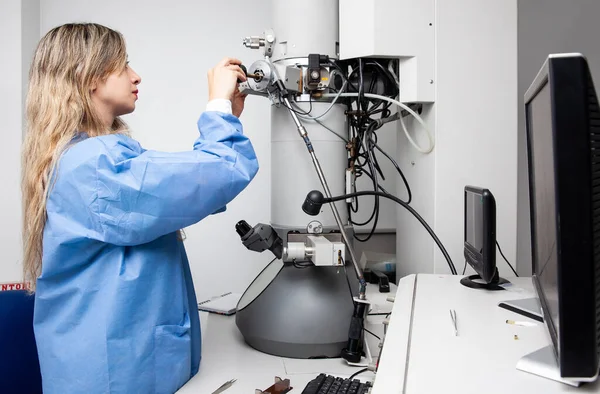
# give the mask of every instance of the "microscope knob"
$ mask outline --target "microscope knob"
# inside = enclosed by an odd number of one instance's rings
[[[242,237],[251,231],[252,227],[244,220],[240,220],[235,226],[236,231],[240,237]]]

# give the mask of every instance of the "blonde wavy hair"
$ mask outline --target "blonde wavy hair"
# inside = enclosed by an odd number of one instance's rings
[[[41,39],[35,52],[29,75],[29,83],[26,104],[26,119],[27,129],[22,154],[23,242],[23,268],[24,280],[30,284],[33,291],[42,266],[42,248],[43,232],[47,217],[46,202],[51,186],[50,181],[55,173],[61,155],[78,133],[83,132],[92,137],[126,131],[126,124],[117,117],[109,128],[105,125],[94,108],[91,96],[92,86],[107,79],[109,75],[126,67],[127,59],[125,41],[120,33],[99,24],[87,23],[62,25],[51,30]]]

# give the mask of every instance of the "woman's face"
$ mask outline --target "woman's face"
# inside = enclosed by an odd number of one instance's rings
[[[135,103],[138,98],[138,92],[137,85],[141,82],[141,78],[132,68],[127,65],[122,71],[118,71],[110,74],[104,82],[99,82],[92,91],[92,98],[101,111],[115,117],[127,114],[133,112],[135,108]]]

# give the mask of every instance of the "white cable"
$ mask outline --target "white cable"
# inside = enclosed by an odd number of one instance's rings
[[[363,96],[369,98],[377,99],[387,101],[394,104],[410,113],[422,126],[425,131],[429,141],[429,147],[426,149],[421,148],[412,138],[408,132],[401,116],[400,117],[400,122],[403,130],[407,138],[416,150],[422,153],[427,154],[431,152],[436,144],[431,133],[422,118],[406,105],[397,100],[384,96],[368,93],[364,93]],[[339,93],[336,95],[343,97],[358,97],[358,93]],[[335,94],[323,94],[323,97],[333,97]]]

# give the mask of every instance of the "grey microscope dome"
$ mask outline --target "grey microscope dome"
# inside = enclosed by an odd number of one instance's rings
[[[353,310],[353,295],[350,290],[359,287],[352,268],[347,266],[348,280],[343,267],[315,267],[297,268],[293,264],[274,259],[252,282],[240,300],[236,317],[236,324],[247,343],[254,348],[262,352],[274,355],[293,358],[308,358],[339,357],[342,349],[347,345],[349,328]]]

